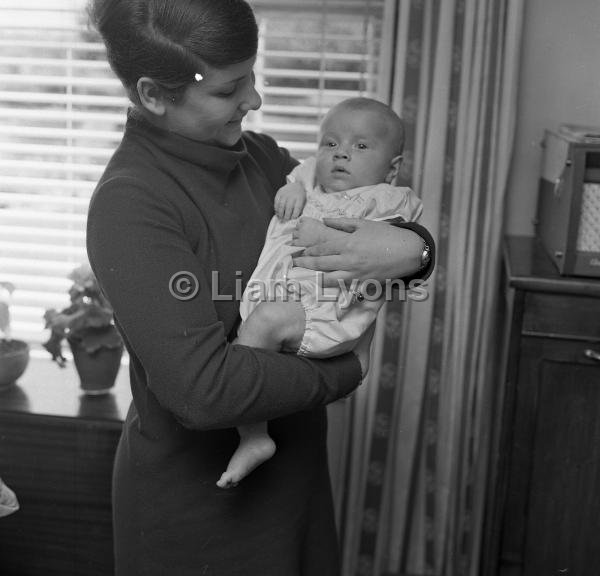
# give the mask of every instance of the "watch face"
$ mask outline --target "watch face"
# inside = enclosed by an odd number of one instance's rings
[[[422,252],[421,261],[421,269],[427,267],[429,263],[431,258],[430,249],[429,245],[426,242]]]

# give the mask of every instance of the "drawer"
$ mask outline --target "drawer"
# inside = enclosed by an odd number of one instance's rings
[[[552,336],[570,339],[600,341],[600,298],[584,296],[546,293],[526,292],[525,297],[522,329],[524,334],[535,335]]]

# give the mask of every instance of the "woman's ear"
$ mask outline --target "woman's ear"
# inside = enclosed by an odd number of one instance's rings
[[[163,116],[166,111],[164,91],[149,77],[142,77],[138,79],[136,87],[139,99],[142,106],[147,110],[157,116]]]
[[[398,154],[397,156],[393,157],[390,163],[390,168],[388,173],[385,179],[385,183],[393,184],[395,180],[398,175],[400,166],[402,162],[403,156]]]

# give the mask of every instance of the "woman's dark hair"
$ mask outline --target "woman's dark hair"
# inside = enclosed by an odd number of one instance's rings
[[[139,102],[136,86],[139,77],[146,76],[151,78],[173,96],[180,94],[193,79],[196,73],[202,73],[202,64],[218,68],[244,61],[256,54],[258,42],[258,29],[252,9],[245,0],[90,0],[88,10],[92,22],[103,38],[106,46],[109,63],[135,102]]]

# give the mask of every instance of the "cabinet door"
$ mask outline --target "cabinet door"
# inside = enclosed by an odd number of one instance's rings
[[[523,337],[516,387],[516,401],[507,499],[502,534],[502,573],[519,573],[525,576],[556,575],[597,576],[600,565],[600,363],[585,356],[586,349],[600,351],[600,344],[535,337]]]

